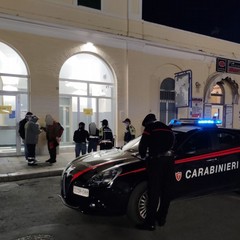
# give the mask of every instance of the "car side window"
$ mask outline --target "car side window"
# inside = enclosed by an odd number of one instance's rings
[[[217,149],[227,149],[238,145],[239,143],[239,136],[229,132],[219,132],[221,133],[217,133],[216,143],[217,143],[215,147]]]
[[[209,151],[211,148],[211,144],[209,136],[210,135],[206,132],[197,132],[199,133],[195,133],[190,139],[186,141],[182,147],[182,149],[183,153],[188,154],[201,154],[209,152]]]

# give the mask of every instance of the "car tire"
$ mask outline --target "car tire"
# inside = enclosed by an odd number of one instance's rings
[[[147,182],[142,182],[135,187],[130,196],[127,209],[127,214],[128,218],[134,222],[134,223],[139,224],[143,222],[146,216],[146,206],[148,197],[147,194]]]

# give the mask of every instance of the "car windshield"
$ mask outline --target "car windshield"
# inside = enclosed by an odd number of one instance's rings
[[[200,128],[193,127],[189,127],[183,126],[185,127],[181,127],[174,129],[173,130],[175,137],[175,147],[179,145],[182,141],[185,135],[192,131],[194,131]],[[122,149],[123,151],[138,152],[138,147],[141,137],[141,135],[136,138],[132,140],[123,146]]]
[[[139,142],[141,138],[141,136],[138,137],[132,140],[123,146],[122,149],[124,151],[129,151],[134,152],[138,151],[138,148]]]

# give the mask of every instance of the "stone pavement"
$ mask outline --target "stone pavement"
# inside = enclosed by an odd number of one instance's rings
[[[73,152],[67,153],[61,153],[57,155],[57,162],[51,165],[45,162],[48,158],[49,160],[49,155],[42,156],[38,156],[36,157],[38,161],[36,166],[28,166],[24,156],[16,157],[0,157],[0,182],[5,182],[21,180],[32,178],[46,177],[62,175],[61,174],[66,165],[75,158],[75,153]]]

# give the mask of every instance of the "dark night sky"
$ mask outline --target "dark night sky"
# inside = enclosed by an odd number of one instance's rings
[[[223,1],[209,0],[168,0],[165,2],[162,0],[143,0],[143,20],[150,22],[159,23],[159,24],[176,28],[209,36],[216,38],[238,43],[240,43],[240,0]]]

